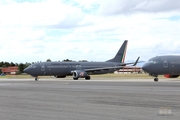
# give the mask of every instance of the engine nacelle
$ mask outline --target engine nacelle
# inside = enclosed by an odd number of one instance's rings
[[[178,75],[173,75],[165,74],[164,76],[167,78],[176,78],[180,76]]]
[[[85,71],[79,70],[75,70],[77,71],[73,71],[71,72],[73,76],[73,78],[84,78],[88,76],[88,75]]]
[[[60,76],[59,77],[58,75],[53,77],[57,78],[65,78],[67,76]]]

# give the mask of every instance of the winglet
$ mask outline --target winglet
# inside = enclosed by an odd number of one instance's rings
[[[136,66],[138,62],[140,57],[139,56],[135,62],[134,62],[133,66]]]

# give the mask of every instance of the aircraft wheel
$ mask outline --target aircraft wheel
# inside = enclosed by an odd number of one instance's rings
[[[38,77],[35,77],[35,81],[38,81]]]
[[[154,78],[154,81],[157,82],[158,82],[159,79],[158,78]]]
[[[92,77],[88,76],[84,78],[87,80],[90,80],[91,78]]]
[[[78,78],[73,78],[74,80],[78,80]]]

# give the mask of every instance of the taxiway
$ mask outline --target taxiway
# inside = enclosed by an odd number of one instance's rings
[[[51,79],[45,80],[41,80],[36,82],[31,79],[16,80],[12,79],[0,79],[0,119],[12,120],[18,120],[22,119],[29,120],[64,120],[105,120],[170,120],[168,119],[178,120],[180,117],[180,81],[166,81],[155,82],[147,80],[139,80],[135,81],[117,80],[112,81],[110,80],[92,80],[88,81],[82,80],[77,81],[69,80],[55,80],[51,81]]]

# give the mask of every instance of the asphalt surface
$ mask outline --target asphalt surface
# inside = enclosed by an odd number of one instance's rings
[[[180,81],[170,81],[166,82],[162,81],[158,82],[148,81],[149,82],[137,81],[132,81],[124,82],[127,80],[121,81],[104,81],[92,80],[88,81],[82,80],[77,81],[69,80],[60,80],[56,81],[46,80],[41,80],[37,82],[30,80],[6,80],[0,79],[0,120],[171,120],[180,120]]]

